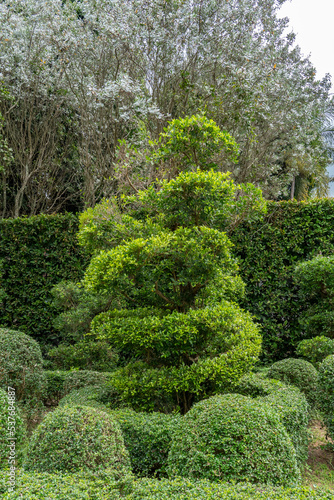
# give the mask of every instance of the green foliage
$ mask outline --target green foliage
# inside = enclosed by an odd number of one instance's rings
[[[92,385],[90,386],[86,386],[79,389],[71,391],[71,392],[63,397],[59,402],[59,407],[70,406],[86,406],[96,408],[106,412],[110,411],[104,404],[99,401],[101,393],[101,386],[96,386]]]
[[[17,466],[22,456],[22,446],[25,436],[25,430],[23,421],[15,397],[15,391],[7,389],[6,392],[0,388],[0,469],[9,469],[12,465]],[[12,449],[12,442],[8,439],[11,438],[15,440],[15,444],[13,453],[10,453]]]
[[[29,443],[26,460],[24,466],[26,470],[42,472],[76,472],[88,470],[97,471],[101,469],[108,469],[113,471],[115,480],[130,472],[130,462],[119,426],[109,414],[99,410],[82,406],[66,406],[48,414],[40,425],[35,430]]]
[[[139,202],[156,222],[162,223],[165,228],[174,229],[181,227],[194,227],[205,226],[217,229],[224,230],[237,226],[241,222],[261,219],[266,210],[266,203],[262,196],[261,190],[250,184],[237,185],[230,177],[230,173],[222,173],[211,170],[207,172],[198,170],[194,172],[181,172],[175,179],[162,181],[158,191],[152,185],[147,189],[139,192],[136,196],[128,197],[126,201]]]
[[[0,492],[4,500],[21,500],[24,494],[24,500],[140,500],[246,500],[334,500],[334,492],[301,486],[290,488],[255,485],[244,483],[235,484],[227,483],[215,483],[204,480],[191,480],[182,478],[157,480],[148,478],[136,479],[129,477],[122,481],[116,482],[106,474],[57,474],[31,472],[20,470],[16,471],[17,483],[14,493],[9,492],[7,484],[7,473],[0,470]]]
[[[308,336],[323,334],[329,337],[334,337],[334,256],[325,256],[319,255],[308,261],[302,263],[296,266],[294,277],[296,282],[300,285],[302,299],[306,298],[311,301],[311,305],[301,318],[301,324],[305,329]]]
[[[79,371],[75,370],[71,371],[47,371],[45,372],[47,380],[47,388],[45,396],[45,400],[49,403],[53,404],[57,404],[61,398],[73,391],[84,387],[93,385],[102,387],[107,382],[110,375],[109,373],[97,372],[86,370]]]
[[[148,479],[147,478],[136,481],[134,491],[128,496],[129,500],[218,500],[333,500],[334,493],[330,491],[323,491],[309,488],[304,486],[288,488],[280,487],[273,487],[262,485],[256,485],[245,483],[234,484],[228,483],[215,483],[204,480],[193,480],[181,478],[172,479],[168,480],[164,479],[160,480]]]
[[[256,360],[260,350],[261,340],[258,329],[249,314],[241,310],[236,304],[224,302],[218,305],[201,309],[192,309],[186,314],[174,312],[166,315],[154,315],[152,310],[143,317],[127,314],[127,311],[105,313],[109,315],[99,323],[99,318],[93,322],[93,328],[100,329],[94,332],[106,336],[115,347],[124,348],[129,352],[134,351],[146,361],[133,363],[112,373],[109,384],[118,392],[121,401],[139,411],[166,410],[165,406],[170,398],[174,403],[174,407],[178,406],[187,411],[196,398],[201,398],[207,393],[219,391],[222,386],[229,386],[250,370]]]
[[[318,336],[313,338],[304,340],[299,343],[296,350],[297,355],[307,359],[310,362],[317,368],[318,368],[321,362],[328,356],[334,353],[334,339],[329,338],[324,336]]]
[[[230,219],[237,214],[241,219],[250,214],[260,215],[266,209],[259,191],[252,187],[249,192],[237,193],[238,187],[225,175],[211,171],[205,173],[198,170],[191,173],[182,173],[175,180],[163,182],[157,191],[152,187],[127,198],[129,212],[124,217],[113,201],[109,206],[105,203],[100,207],[87,211],[81,218],[79,241],[94,254],[84,276],[83,284],[88,293],[100,294],[106,297],[122,298],[125,303],[121,310],[113,309],[95,316],[91,324],[92,333],[96,338],[109,341],[112,347],[125,356],[134,357],[140,364],[137,370],[135,362],[115,373],[111,384],[119,393],[122,402],[140,410],[159,409],[156,398],[157,392],[165,399],[174,399],[174,405],[186,412],[197,397],[214,393],[216,386],[228,384],[236,380],[254,364],[260,351],[260,334],[250,315],[226,300],[234,301],[242,296],[244,289],[242,281],[237,275],[238,267],[231,255],[231,244],[225,233],[214,227],[222,224],[231,225]],[[181,198],[183,202],[180,215],[178,205]]]
[[[221,163],[223,159],[228,159],[236,163],[238,155],[239,148],[234,139],[227,131],[221,131],[214,121],[209,119],[204,115],[200,114],[172,120],[160,135],[160,146],[157,152],[157,159],[166,162],[171,161],[178,166],[178,170],[187,169],[199,168],[204,171],[213,168],[217,168],[217,163]]]
[[[160,477],[166,475],[166,465],[167,459],[174,433],[182,418],[178,415],[168,415],[160,413],[137,413],[129,409],[117,410],[111,413],[119,423],[124,439],[125,445],[129,453],[133,471],[136,475],[142,477],[149,476],[156,476]]]
[[[42,344],[52,344],[58,340],[59,334],[52,326],[53,318],[62,311],[51,304],[52,300],[51,289],[58,281],[70,279],[75,280],[81,278],[86,261],[84,254],[77,244],[76,235],[78,224],[77,216],[70,214],[65,215],[41,215],[29,218],[5,219],[0,219],[0,261],[2,261],[2,273],[0,273],[0,289],[4,290],[5,296],[0,304],[0,325],[5,326],[28,333]]]
[[[86,292],[80,283],[75,283],[71,281],[63,281],[54,286],[51,290],[53,297],[52,307],[53,306],[64,311],[56,317],[53,323],[54,327],[61,332],[62,337],[71,341],[83,341],[85,334],[89,332],[91,320],[99,313],[108,309],[111,305],[109,298],[100,295],[96,295]]]
[[[33,398],[40,399],[43,395],[46,385],[46,381],[43,369],[43,362],[40,347],[36,341],[24,333],[4,328],[0,328],[0,385],[4,390],[9,386],[15,388],[17,401],[24,401]]]
[[[315,406],[316,402],[318,376],[318,372],[312,364],[306,361],[301,359],[288,358],[283,360],[282,360],[275,363],[271,366],[267,374],[268,378],[280,380],[287,384],[291,384],[299,388],[305,395],[311,406]]]
[[[184,417],[175,433],[168,459],[167,473],[172,477],[177,476],[208,479],[214,481],[248,481],[252,483],[258,483],[278,485],[292,485],[300,481],[300,473],[297,465],[296,454],[293,444],[277,413],[266,404],[256,399],[234,394],[229,394],[221,396],[215,396],[195,404],[192,408]]]
[[[253,374],[244,376],[233,388],[234,392],[255,398],[261,403],[267,404],[270,408],[278,414],[283,425],[288,433],[295,448],[298,464],[302,469],[308,457],[308,433],[307,429],[309,421],[309,406],[305,397],[298,388],[286,385],[279,381],[266,379]]]
[[[319,407],[324,417],[324,421],[327,428],[328,435],[332,439],[334,439],[334,356],[330,355],[322,362],[319,368],[318,398],[319,402]]]
[[[19,468],[16,472],[16,484],[12,493],[8,486],[8,471],[0,471],[0,494],[2,499],[11,500],[51,500],[119,500],[124,497],[120,493],[123,489],[123,482],[117,483],[114,479],[113,474],[102,473],[96,474],[78,474],[37,472],[37,471],[30,472]]]
[[[113,351],[110,346],[106,341],[82,341],[72,345],[64,344],[59,344],[58,347],[52,349],[48,352],[48,356],[52,361],[54,368],[62,370],[69,370],[74,369],[78,370],[111,371],[116,368],[118,357]]]
[[[263,221],[240,225],[230,236],[234,245],[234,253],[238,258],[240,266],[240,273],[246,285],[246,295],[241,305],[253,314],[262,327],[264,359],[272,361],[295,356],[295,346],[305,338],[305,330],[299,322],[299,318],[303,318],[310,305],[310,300],[299,296],[299,288],[293,279],[294,269],[297,263],[311,258],[320,252],[324,255],[331,255],[334,250],[334,201],[330,199],[316,199],[306,202],[290,202],[268,203],[268,213]]]

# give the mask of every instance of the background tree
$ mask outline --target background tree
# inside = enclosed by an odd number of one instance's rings
[[[328,162],[322,129],[329,98],[330,79],[316,80],[315,71],[308,59],[302,57],[299,48],[292,48],[294,35],[283,35],[288,19],[278,19],[281,0],[255,0],[158,2],[145,0],[84,2],[77,0],[71,1],[9,0],[0,4],[1,40],[1,77],[16,103],[12,110],[0,100],[0,110],[5,117],[4,135],[13,151],[15,161],[9,181],[12,192],[8,205],[8,214],[16,215],[90,206],[122,189],[125,170],[119,170],[116,155],[120,140],[126,140],[137,149],[140,160],[147,145],[140,133],[143,124],[154,142],[170,120],[197,114],[201,109],[222,128],[235,137],[240,147],[238,162],[226,161],[223,168],[231,173],[237,183],[251,182],[260,187],[267,198],[289,197],[292,179],[298,174],[298,162],[302,161],[316,188],[328,181],[324,173]],[[36,200],[36,186],[42,186]]]

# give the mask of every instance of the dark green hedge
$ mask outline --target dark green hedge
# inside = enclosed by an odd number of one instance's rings
[[[63,215],[41,215],[28,218],[8,219],[0,219],[0,265],[0,289],[5,292],[5,297],[0,305],[0,326],[6,326],[27,333],[42,343],[57,343],[59,333],[52,326],[52,320],[59,312],[51,304],[52,298],[50,292],[51,287],[63,279],[79,280],[82,276],[86,260],[83,253],[77,245],[76,235],[78,228],[78,217],[72,214]]]
[[[298,286],[293,282],[292,271],[296,263],[310,258],[320,252],[324,255],[334,254],[334,199],[317,199],[309,202],[270,202],[268,208],[268,214],[262,222],[242,225],[232,234],[231,238],[235,245],[234,250],[239,259],[240,265],[240,273],[246,284],[246,296],[242,306],[249,310],[263,326],[263,349],[265,358],[273,360],[294,356],[295,348],[299,341],[303,340],[305,336],[298,320],[309,305],[298,296]]]
[[[252,313],[263,326],[264,341],[263,346],[265,358],[272,360],[295,356],[295,346],[306,337],[297,319],[310,305],[298,297],[298,286],[292,281],[292,270],[296,263],[312,257],[321,251],[325,255],[334,253],[334,199],[319,199],[308,202],[269,202],[268,214],[262,222],[241,225],[230,236],[235,245],[234,250],[240,261],[240,273],[246,284],[246,296],[242,305]],[[52,320],[58,312],[51,304],[50,288],[63,279],[81,279],[87,259],[77,245],[76,236],[78,221],[74,214],[48,216],[43,215],[27,218],[0,220],[0,299],[2,288],[7,296],[0,307],[0,326],[7,326],[28,333],[41,342],[56,343],[59,335],[52,327]]]

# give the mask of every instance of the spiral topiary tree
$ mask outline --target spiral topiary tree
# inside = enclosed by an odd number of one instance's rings
[[[225,231],[244,220],[259,217],[266,208],[260,191],[251,185],[236,186],[227,173],[215,172],[213,168],[203,171],[193,165],[196,149],[194,145],[191,162],[184,167],[184,159],[187,155],[184,133],[192,129],[184,126],[181,146],[177,149],[178,134],[171,140],[174,130],[181,130],[179,125],[168,130],[168,137],[173,146],[176,162],[181,154],[180,166],[181,172],[176,178],[151,187],[125,199],[122,211],[115,200],[106,201],[92,209],[88,209],[81,217],[79,239],[82,245],[93,254],[82,284],[88,292],[121,299],[124,305],[122,309],[106,311],[96,316],[91,323],[91,333],[100,339],[107,339],[111,346],[133,361],[114,374],[113,383],[123,401],[140,410],[162,410],[164,404],[178,407],[185,413],[196,399],[215,392],[239,378],[252,367],[260,351],[261,339],[258,327],[253,322],[251,316],[239,308],[235,301],[243,295],[244,285],[238,274],[238,266],[231,253],[232,245]],[[215,128],[213,138],[203,124],[206,142],[215,141],[217,137]],[[219,139],[219,148],[222,149],[224,134]]]

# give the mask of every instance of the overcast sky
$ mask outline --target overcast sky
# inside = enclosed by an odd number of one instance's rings
[[[280,9],[280,17],[289,17],[291,30],[297,34],[296,42],[301,48],[304,55],[310,55],[310,59],[317,70],[317,75],[320,79],[327,73],[331,74],[333,84],[334,82],[334,0],[287,0]],[[334,84],[331,90],[334,91]]]

